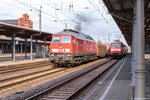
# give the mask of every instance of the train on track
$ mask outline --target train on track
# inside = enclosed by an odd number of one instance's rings
[[[54,63],[59,65],[60,66],[75,66],[87,61],[94,60],[100,57],[104,57],[107,56],[108,52],[107,51],[107,46],[104,44],[100,42],[98,42],[96,43],[94,39],[88,35],[86,35],[82,33],[75,31],[71,29],[64,29],[64,30],[55,34],[53,34],[52,38],[52,42],[50,46],[50,58],[49,56],[50,61]]]
[[[124,56],[128,53],[128,50],[127,46],[118,40],[116,40],[110,44],[109,49],[109,53],[110,57],[115,58],[120,58]]]

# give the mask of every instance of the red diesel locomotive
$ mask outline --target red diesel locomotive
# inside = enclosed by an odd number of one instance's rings
[[[118,58],[122,57],[126,55],[128,51],[128,49],[126,45],[119,41],[114,41],[116,42],[111,43],[109,49],[109,55],[113,58]]]
[[[86,35],[70,29],[64,29],[64,31],[57,33],[52,36],[52,42],[50,46],[50,61],[60,65],[76,65],[80,64],[85,61],[92,60],[96,59],[96,42],[88,35]]]

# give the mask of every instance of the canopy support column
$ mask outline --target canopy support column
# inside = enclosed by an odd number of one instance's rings
[[[144,100],[145,96],[145,67],[144,54],[145,54],[144,52],[145,48],[144,44],[145,40],[143,39],[145,39],[144,26],[144,0],[136,0],[136,8],[137,24],[137,31],[135,39],[136,44],[135,48],[136,52],[136,67],[135,71],[136,69],[135,74],[135,90],[134,95],[135,93],[135,98],[133,99],[138,100],[136,99],[140,100]]]
[[[15,45],[15,41],[16,33],[13,33],[12,40],[12,55],[13,61],[16,61],[15,56],[15,49],[16,51]]]
[[[50,54],[50,43],[48,43],[48,54]]]
[[[25,38],[25,60],[27,57],[27,38]]]
[[[131,81],[131,90],[132,88],[131,94],[131,98],[134,98],[134,94],[135,84],[135,75],[136,61],[136,48],[135,50],[136,43],[136,39],[135,41],[136,37],[135,39],[137,31],[136,28],[137,27],[136,24],[136,16],[134,16],[133,26],[132,35],[132,47],[131,51],[132,49],[132,54],[131,67],[132,78]]]
[[[46,58],[46,37],[44,37],[44,58]]]
[[[37,58],[38,48],[38,42],[37,44],[38,40],[36,38],[35,48],[36,56]]]
[[[30,60],[33,60],[33,35],[31,35],[30,48]]]

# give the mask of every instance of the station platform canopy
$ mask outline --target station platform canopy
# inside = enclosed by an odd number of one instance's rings
[[[33,35],[34,39],[40,40],[44,40],[45,37],[46,39],[46,41],[51,41],[52,35],[52,33],[45,32],[41,31],[28,28],[18,26],[14,25],[1,22],[0,23],[0,35],[3,35],[7,37],[12,37],[15,32],[16,36],[17,37],[25,39],[23,38],[25,38],[29,39],[28,38],[30,39],[31,35]]]
[[[103,0],[103,1],[108,9],[109,12],[112,16],[120,29],[126,40],[129,46],[130,45],[132,44],[132,35],[133,27],[135,12],[136,12],[135,9],[135,0]],[[146,43],[150,43],[150,0],[145,0],[145,37]]]

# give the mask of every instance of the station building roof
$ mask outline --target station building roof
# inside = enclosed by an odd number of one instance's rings
[[[108,9],[109,12],[112,16],[120,29],[126,40],[129,46],[130,44],[131,46],[132,40],[132,32],[133,28],[134,12],[136,10],[132,10],[135,8],[135,0],[103,0],[103,1]],[[145,0],[145,38],[146,42],[149,42],[150,44],[150,0]]]
[[[52,35],[52,33],[45,32],[41,31],[28,28],[16,26],[16,25],[9,24],[1,22],[0,23],[0,35],[3,35],[8,37],[12,37],[13,33],[16,33],[16,37],[23,38],[30,38],[31,35],[33,35],[34,39],[43,40],[44,40],[45,37],[46,39],[46,41],[51,41]]]

